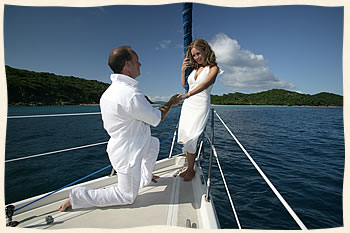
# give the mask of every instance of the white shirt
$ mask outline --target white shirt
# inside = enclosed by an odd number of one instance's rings
[[[152,107],[152,106],[146,99],[144,94],[137,88],[138,81],[125,75],[119,74],[112,74],[111,77],[112,83],[103,94],[100,100],[100,106],[104,127],[110,136],[110,139],[107,146],[107,151],[111,163],[114,169],[118,172],[126,172],[134,165],[136,160],[146,153],[148,153],[152,147],[151,142],[151,134],[150,125],[157,126],[161,119],[161,111]]]

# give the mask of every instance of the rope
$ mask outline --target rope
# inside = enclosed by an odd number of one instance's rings
[[[99,112],[93,112],[89,113],[78,113],[62,114],[57,114],[41,115],[32,115],[16,116],[9,116],[6,118],[11,119],[28,118],[32,118],[47,117],[57,117],[68,116],[72,116],[89,115],[93,115],[102,114]]]
[[[184,41],[184,52],[186,52],[188,46],[192,41],[192,13],[193,3],[183,3],[183,11],[182,13],[183,17],[183,21]],[[187,93],[189,89],[189,86],[187,80],[188,77],[192,70],[191,68],[187,68],[185,72],[185,89]]]
[[[207,139],[209,142],[213,151],[214,157],[215,157],[221,174],[222,180],[223,180],[227,195],[229,199],[236,221],[237,224],[239,229],[242,229],[240,223],[237,213],[232,200],[230,192],[228,186],[226,182],[225,175],[224,177],[223,171],[220,164],[216,150],[214,146],[211,142],[209,136],[206,134],[205,134]]]
[[[302,230],[307,230],[306,226],[303,223],[282,196],[274,186],[264,173],[245,149],[241,144],[225,123],[221,118],[215,110],[215,113],[218,118],[230,134],[239,146],[241,149],[249,159],[254,166],[263,178],[265,181],[281,202]]]

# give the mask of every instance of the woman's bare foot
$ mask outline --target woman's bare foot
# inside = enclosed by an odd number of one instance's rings
[[[185,170],[187,171],[187,172],[184,177],[183,177],[185,182],[188,182],[192,180],[195,175],[195,171],[194,170],[190,171]]]
[[[187,173],[187,169],[185,170],[181,172],[180,172],[179,176],[183,178]]]
[[[73,207],[72,206],[69,199],[67,200],[60,206],[59,211],[63,212],[69,208]]]

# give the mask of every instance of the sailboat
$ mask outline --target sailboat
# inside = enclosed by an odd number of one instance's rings
[[[10,227],[34,229],[68,229],[85,228],[118,229],[152,226],[171,226],[202,229],[219,229],[220,225],[215,208],[214,200],[211,195],[211,180],[212,160],[216,160],[219,168],[234,217],[238,228],[242,228],[224,177],[214,143],[214,117],[218,118],[253,164],[301,229],[307,229],[303,223],[258,166],[214,109],[211,109],[211,122],[208,122],[207,128],[210,127],[210,136],[206,132],[200,137],[195,164],[195,176],[191,182],[185,182],[179,177],[179,173],[187,166],[184,154],[172,155],[177,132],[176,127],[173,133],[171,148],[167,157],[156,162],[154,174],[160,177],[149,185],[140,189],[138,196],[133,204],[123,206],[99,207],[84,209],[71,210],[64,212],[60,212],[58,207],[69,195],[70,190],[79,186],[94,188],[101,188],[118,185],[118,174],[112,170],[110,175],[83,182],[83,180],[106,169],[112,169],[109,165],[61,188],[36,196],[7,205],[5,209],[6,217],[6,226]],[[192,3],[183,3],[184,32],[184,49],[191,41]],[[201,165],[204,159],[209,159],[209,167],[205,173]],[[35,156],[4,161],[10,162],[42,156],[46,154],[41,154]],[[78,147],[49,153],[64,153],[84,147]],[[210,154],[209,158],[204,158],[204,149],[209,146]],[[40,115],[30,117],[45,117]]]

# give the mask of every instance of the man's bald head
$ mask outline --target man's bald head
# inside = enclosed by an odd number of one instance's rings
[[[110,54],[108,63],[110,67],[114,73],[120,74],[123,69],[124,65],[125,65],[125,61],[129,61],[132,60],[132,57],[130,53],[131,49],[131,47],[129,46],[121,46],[121,47],[114,49]]]

